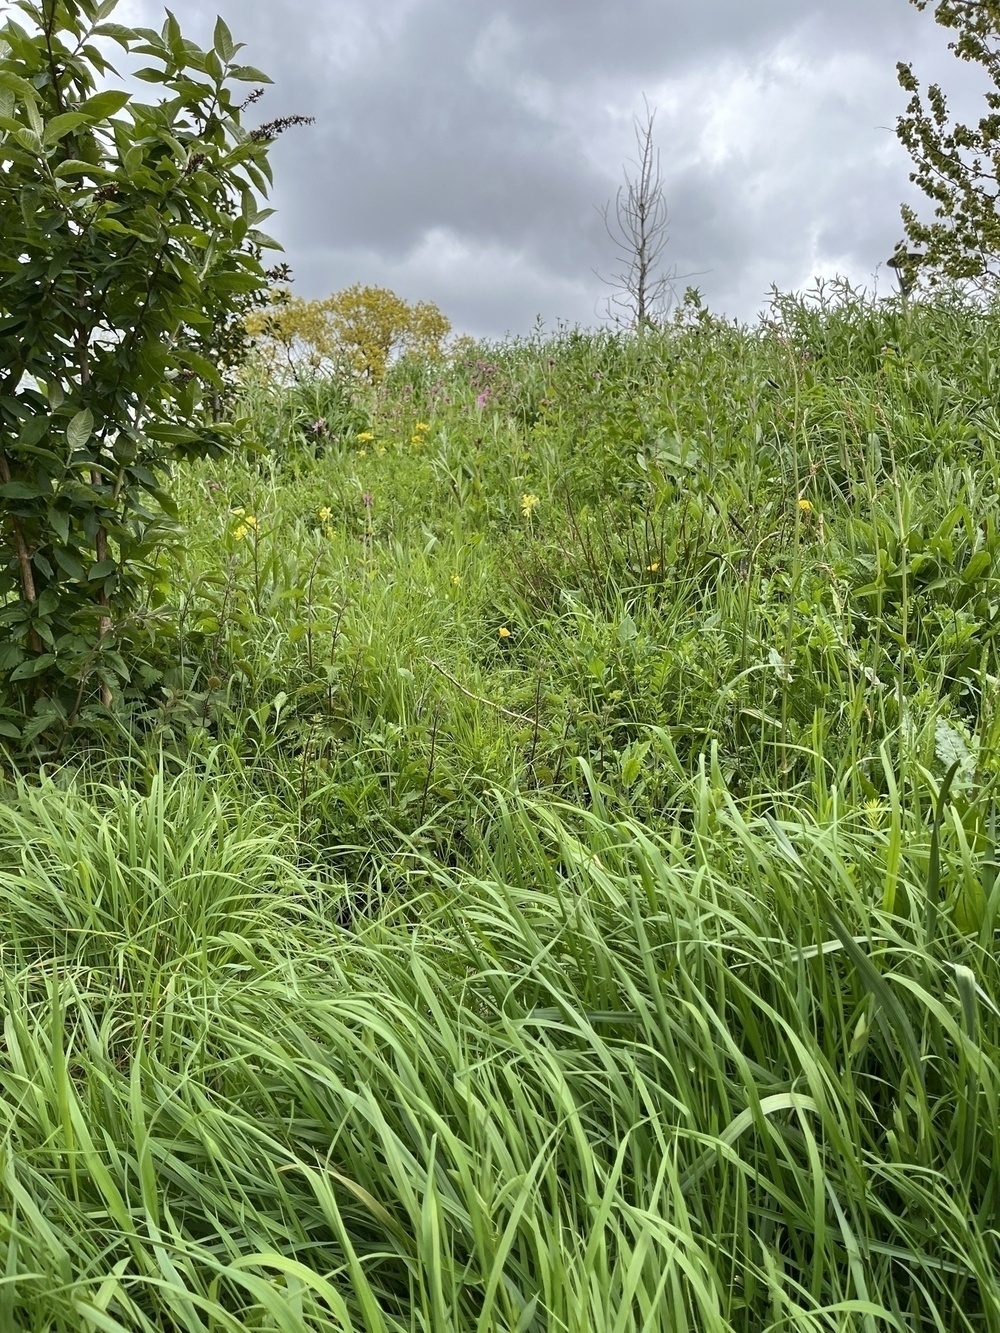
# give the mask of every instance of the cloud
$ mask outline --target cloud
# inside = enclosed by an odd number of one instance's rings
[[[274,147],[276,234],[284,243],[304,295],[322,294],[355,281],[388,283],[408,297],[436,300],[461,327],[483,335],[528,329],[537,317],[594,323],[606,292],[593,270],[613,271],[614,257],[598,209],[613,196],[634,146],[632,119],[646,94],[657,107],[656,130],[671,218],[670,262],[696,278],[714,308],[745,319],[755,315],[773,282],[786,289],[838,271],[865,282],[900,237],[899,202],[909,195],[908,162],[891,129],[905,101],[895,81],[895,61],[908,58],[959,91],[959,104],[974,108],[972,74],[945,55],[943,36],[930,17],[897,0],[672,0],[575,0],[572,5],[541,5],[535,0],[290,0],[277,5],[259,0],[219,0],[247,58],[275,79],[261,114],[313,113],[317,126],[288,134]],[[215,9],[199,0],[173,0],[182,28],[196,40],[208,41]],[[156,10],[149,0],[126,0],[122,11],[151,21]]]

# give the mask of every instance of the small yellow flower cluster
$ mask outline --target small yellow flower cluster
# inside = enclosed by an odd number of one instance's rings
[[[498,635],[500,639],[508,639],[512,636],[510,630],[505,626],[499,628]]]
[[[358,434],[356,438],[357,443],[361,444],[374,441],[375,437],[373,432],[369,431],[365,431]]]
[[[539,497],[531,493],[526,493],[521,496],[520,507],[522,514],[525,518],[530,518],[535,508],[539,502]]]
[[[451,584],[456,587],[460,584],[461,580],[460,576],[457,572],[453,572],[451,576]]]
[[[813,510],[813,505],[811,501],[805,498],[800,498],[797,502],[797,506],[800,511],[805,514],[811,513]]]
[[[863,811],[867,822],[874,830],[881,826],[887,807],[885,803],[877,798],[869,799],[864,802]]]
[[[647,571],[653,573],[659,572],[660,568],[660,562],[657,560],[653,560],[647,567]]]
[[[318,514],[321,523],[325,524],[330,522],[332,515],[332,511],[328,506],[324,506],[319,509]]]
[[[242,541],[257,528],[257,520],[255,516],[247,513],[245,509],[241,507],[233,510],[233,515],[240,520],[233,533],[234,540]]]
[[[417,422],[414,427],[414,432],[410,440],[411,445],[418,447],[422,446],[426,441],[426,434],[430,429],[429,424],[424,422]]]

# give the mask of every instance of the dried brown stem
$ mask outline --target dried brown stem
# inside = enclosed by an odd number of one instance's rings
[[[475,694],[469,690],[449,672],[434,660],[427,658],[428,664],[456,686],[466,697],[490,707],[506,718],[531,726],[538,726],[537,718],[532,718],[509,710],[491,700]]]

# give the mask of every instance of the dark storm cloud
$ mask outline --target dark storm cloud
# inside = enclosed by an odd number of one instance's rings
[[[908,193],[908,162],[890,129],[905,100],[895,81],[895,61],[912,58],[921,69],[967,91],[971,74],[945,54],[941,30],[904,0],[584,0],[332,0],[216,0],[250,59],[275,78],[262,114],[310,113],[318,124],[285,136],[274,149],[277,216],[272,228],[285,245],[302,294],[322,294],[356,280],[389,284],[406,296],[437,300],[458,326],[482,333],[527,330],[537,317],[593,323],[607,294],[593,271],[614,272],[614,257],[597,208],[615,194],[624,160],[633,152],[632,119],[645,93],[658,108],[656,127],[671,213],[670,263],[696,279],[714,307],[743,318],[754,315],[773,281],[783,288],[807,284],[813,274],[841,271],[864,281],[886,257],[900,234],[899,203]],[[216,9],[197,0],[173,0],[180,23],[196,40],[207,38]],[[150,0],[125,0],[129,15],[155,21]]]

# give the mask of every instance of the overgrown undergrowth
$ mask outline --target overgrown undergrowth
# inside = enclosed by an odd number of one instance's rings
[[[247,389],[247,457],[189,469],[182,478],[184,534],[125,639],[147,662],[114,722],[85,707],[71,728],[48,716],[13,740],[36,766],[6,780],[0,812],[5,1028],[0,1060],[0,1327],[46,1330],[519,1330],[1000,1330],[996,1226],[1000,1024],[995,867],[999,328],[993,315],[947,303],[873,307],[841,294],[838,301],[779,300],[760,330],[735,330],[690,307],[676,327],[638,339],[578,334],[463,352],[443,364],[399,364],[378,394],[333,383]]]

